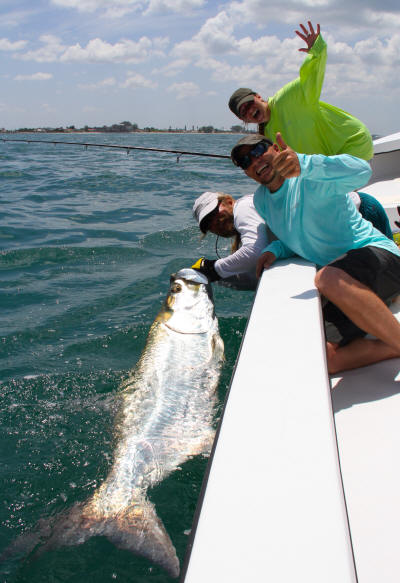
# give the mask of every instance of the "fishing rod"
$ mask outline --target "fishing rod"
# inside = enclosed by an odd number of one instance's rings
[[[131,150],[140,150],[156,152],[172,153],[177,154],[177,164],[182,155],[187,155],[209,157],[225,159],[230,159],[230,156],[226,155],[214,154],[198,152],[194,152],[181,150],[175,150],[156,148],[152,148],[136,146],[132,146],[112,144],[87,143],[83,142],[74,142],[51,140],[25,139],[4,138],[0,138],[4,142],[13,142],[36,143],[44,143],[58,145],[56,144],[78,145],[85,146],[85,150],[89,147],[98,147],[113,148],[125,150],[128,155]]]

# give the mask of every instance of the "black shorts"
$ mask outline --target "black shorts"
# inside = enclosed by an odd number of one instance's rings
[[[368,246],[358,249],[351,250],[328,265],[342,270],[374,291],[386,303],[400,293],[400,257],[384,249],[372,246]],[[340,344],[344,345],[356,338],[365,336],[366,332],[357,327],[344,313],[331,302],[327,301],[323,307],[323,314],[326,321],[334,325],[340,336]]]

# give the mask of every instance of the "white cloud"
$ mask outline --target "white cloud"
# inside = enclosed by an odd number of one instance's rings
[[[398,7],[393,0],[367,0],[352,0],[340,3],[335,0],[303,0],[296,2],[289,0],[283,0],[279,3],[271,3],[260,0],[244,0],[230,2],[226,8],[236,23],[253,23],[259,27],[263,26],[273,30],[276,23],[285,23],[293,26],[293,30],[298,27],[298,23],[306,22],[309,17],[315,23],[320,22],[323,31],[325,25],[338,30],[342,36],[348,36],[353,39],[358,32],[370,30],[374,33],[382,26],[386,35],[394,32],[398,29],[400,16]],[[357,18],[349,18],[349,14],[354,14]],[[310,16],[310,7],[312,7],[312,13]]]
[[[106,42],[99,38],[92,39],[87,43],[86,47],[82,47],[79,43],[68,47],[62,44],[58,37],[51,35],[42,35],[39,40],[45,45],[36,50],[31,50],[15,57],[24,60],[30,60],[38,62],[53,62],[57,61],[66,62],[97,63],[140,63],[153,57],[164,58],[169,41],[167,37],[162,38],[158,37],[153,39],[143,36],[137,42],[130,40],[123,40],[114,44]]]
[[[383,90],[388,94],[399,94],[398,77],[392,73],[400,64],[400,35],[398,34],[383,41],[375,36],[358,42],[352,47],[342,42],[337,43],[328,35],[328,52],[329,56],[324,86],[325,90],[338,95],[364,95],[368,92],[374,93],[378,90],[379,94]]]
[[[215,16],[206,21],[192,39],[183,41],[175,45],[170,53],[174,59],[190,59],[200,66],[210,58],[226,59],[233,58],[239,63],[244,60],[258,62],[269,61],[277,59],[281,62],[286,59],[285,51],[294,54],[300,43],[297,36],[293,35],[293,38],[281,41],[276,35],[266,35],[255,38],[248,36],[241,38],[235,35],[235,31],[244,23],[250,22],[258,25],[261,20],[241,11],[245,3],[238,4],[234,2]],[[255,5],[253,0],[250,4]]]
[[[27,75],[16,75],[13,80],[20,81],[44,81],[53,78],[53,75],[49,73],[45,73],[39,72],[38,73]]]
[[[1,38],[0,41],[0,51],[17,51],[22,49],[26,46],[27,42],[23,40],[21,41],[10,42],[7,38]]]
[[[299,28],[298,23],[304,20],[304,16],[293,11],[294,3],[283,0],[277,8],[260,0],[245,0],[241,2],[235,1],[225,5],[223,9],[205,22],[191,39],[176,44],[171,51],[171,56],[177,63],[184,60],[186,67],[191,64],[209,72],[214,81],[224,83],[235,81],[240,85],[257,88],[266,86],[266,97],[297,76],[303,54],[297,51],[304,43],[295,35],[294,30]],[[379,78],[390,86],[394,85],[392,69],[400,64],[400,37],[397,32],[399,24],[399,13],[385,11],[385,0],[372,9],[354,0],[357,10],[357,27],[352,21],[353,31],[351,38],[344,36],[347,42],[336,40],[332,33],[325,32],[321,24],[322,32],[328,43],[328,62],[324,88],[328,90],[333,88],[344,95],[356,91],[360,94],[370,89],[376,90],[376,79]],[[277,28],[270,24],[274,22],[293,22],[293,36],[282,40],[275,35],[247,36],[240,37],[238,33],[243,24],[254,24],[259,27],[264,23],[271,31]],[[354,42],[374,21],[385,22],[385,40],[380,39],[376,32],[362,41]],[[322,0],[318,3],[320,14],[338,9],[332,0]],[[296,4],[296,10],[304,11],[304,6],[310,3],[306,0]],[[390,17],[394,26],[395,32],[388,34]],[[337,37],[343,30],[333,28]],[[168,64],[161,72],[167,74],[169,70]],[[359,20],[358,13],[363,14]]]
[[[333,0],[305,0],[295,3],[291,0],[283,0],[278,4],[267,3],[263,0],[241,0],[228,3],[214,16],[206,20],[192,38],[176,44],[172,49],[171,56],[176,59],[188,58],[200,64],[205,57],[224,58],[234,56],[251,61],[259,61],[263,58],[268,59],[276,56],[277,50],[294,50],[303,44],[294,32],[299,27],[298,23],[306,21],[305,14],[309,13],[309,5],[313,5],[313,23],[320,22],[322,31],[325,37],[324,22],[329,22],[329,28],[352,44],[364,33],[373,29],[373,36],[380,36],[376,33],[378,25],[385,36],[390,37],[397,34],[400,24],[400,11],[394,9],[394,4],[389,0],[383,0],[371,7],[371,2],[364,3],[360,0],[350,0],[352,6],[351,10],[357,13],[357,21],[348,18],[349,4],[342,5]],[[283,43],[273,34],[266,35],[265,31],[276,31],[276,23],[293,26],[293,35]],[[262,30],[263,34],[255,39],[256,35],[240,37],[238,33],[243,25],[253,25],[254,31]],[[283,61],[285,57],[281,55],[279,60]]]
[[[364,11],[364,15],[366,22],[370,24],[375,30],[380,28],[387,31],[395,28],[398,30],[400,26],[400,14],[398,13],[382,10],[384,11],[376,11],[366,8]]]
[[[127,40],[123,40],[114,44],[108,43],[98,38],[90,40],[86,47],[82,47],[79,43],[70,47],[61,55],[60,60],[64,62],[87,62],[91,63],[100,62],[127,63],[140,63],[154,56],[161,57],[165,57],[164,49],[170,41],[166,38],[149,39],[148,37],[142,37],[138,42]]]
[[[167,91],[171,93],[172,92],[176,94],[176,99],[181,100],[179,99],[184,99],[188,97],[192,97],[197,95],[200,91],[199,86],[192,82],[184,82],[178,83],[173,84],[167,88]]]
[[[205,0],[51,0],[51,3],[60,7],[75,9],[81,12],[87,12],[92,13],[98,11],[102,13],[105,17],[114,18],[121,18],[130,13],[135,12],[141,12],[145,14],[170,12],[177,13],[189,13],[196,9],[200,8],[205,4]]]
[[[149,0],[149,4],[146,13],[167,12],[185,13],[189,13],[196,9],[200,8],[205,5],[205,0]]]
[[[159,85],[155,82],[146,78],[142,75],[132,71],[127,73],[125,81],[118,83],[114,77],[109,77],[95,83],[87,84],[79,84],[78,87],[85,90],[95,90],[109,88],[114,87],[127,88],[131,87],[154,88]]]
[[[0,24],[3,29],[8,29],[20,26],[26,22],[27,22],[34,12],[33,10],[21,10],[17,11],[7,12],[9,13],[3,12],[1,15],[1,22]]]
[[[32,50],[18,56],[19,59],[26,60],[32,60],[38,62],[52,62],[57,61],[60,55],[66,48],[61,42],[59,38],[53,35],[43,35],[38,39],[45,45],[41,48],[36,50]]]
[[[51,0],[51,3],[57,6],[75,9],[81,12],[87,12],[91,13],[98,10],[119,9],[121,10],[125,8],[125,11],[139,4],[136,0]]]
[[[176,59],[170,62],[169,64],[162,68],[153,69],[152,73],[153,75],[161,74],[167,77],[172,77],[177,75],[180,73],[190,64],[191,60],[182,58],[183,59]]]
[[[354,47],[354,54],[366,63],[370,63],[374,65],[380,65],[389,66],[392,70],[400,64],[400,34],[397,34],[383,41],[375,37],[370,38],[357,42]]]
[[[233,35],[234,27],[234,22],[224,10],[215,17],[208,19],[195,36],[191,39],[177,44],[172,51],[172,56],[180,59],[185,58],[196,58],[208,55],[220,55],[232,53],[235,49],[236,45],[236,40]]]
[[[129,72],[125,81],[119,85],[123,88],[134,87],[155,88],[158,84],[155,82],[145,78],[143,75],[133,72]]]

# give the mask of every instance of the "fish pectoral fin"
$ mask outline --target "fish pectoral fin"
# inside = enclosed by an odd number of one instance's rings
[[[118,548],[124,549],[145,557],[164,568],[172,577],[178,577],[180,568],[175,548],[161,520],[157,515],[154,506],[146,497],[129,506],[125,511],[107,519],[103,534]]]

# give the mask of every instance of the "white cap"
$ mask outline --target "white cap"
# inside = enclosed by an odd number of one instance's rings
[[[193,207],[193,216],[197,221],[202,232],[205,233],[207,232],[202,228],[201,223],[206,216],[214,210],[218,205],[218,200],[219,192],[205,192],[199,197],[196,200]]]

